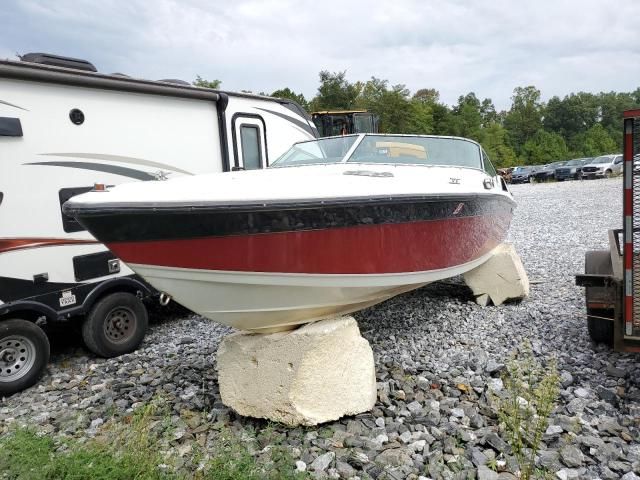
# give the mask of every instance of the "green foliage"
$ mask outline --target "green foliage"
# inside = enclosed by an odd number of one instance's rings
[[[517,158],[515,153],[512,148],[508,145],[506,140],[507,134],[506,129],[496,122],[493,122],[486,126],[483,133],[482,145],[496,168],[503,168],[517,165]]]
[[[359,108],[365,109],[375,113],[379,116],[379,128],[381,132],[396,133],[410,133],[427,134],[432,132],[432,119],[430,106],[423,102],[411,101],[409,91],[405,86],[400,84],[389,87],[387,80],[383,80],[373,77],[363,85],[357,104]]]
[[[319,72],[320,84],[317,95],[311,102],[310,107],[312,111],[340,109],[351,109],[355,108],[357,99],[363,86],[359,83],[353,84],[346,80],[346,71],[333,73],[326,71]]]
[[[441,103],[439,92],[433,88],[420,88],[413,94],[402,84],[390,85],[388,80],[372,77],[367,82],[347,80],[346,71],[332,72],[324,70],[319,73],[319,85],[317,94],[310,102],[302,95],[287,87],[271,92],[272,96],[294,100],[309,111],[365,109],[378,115],[380,132],[388,133],[452,135],[470,138],[481,143],[496,166],[505,167],[526,164],[542,164],[554,161],[619,152],[622,148],[621,120],[623,111],[640,107],[640,87],[631,92],[572,93],[562,98],[554,95],[546,104],[542,100],[541,91],[534,86],[519,86],[514,89],[510,108],[506,111],[497,111],[491,99],[480,100],[473,91],[459,97],[457,104],[451,106]],[[193,85],[216,89],[221,85],[219,80],[208,81],[198,76]]]
[[[599,115],[599,107],[596,96],[592,94],[583,92],[568,95],[562,100],[558,97],[552,97],[547,104],[545,113],[544,124],[545,129],[552,132],[558,133],[566,139],[570,139],[576,135],[582,134],[597,123]]]
[[[475,94],[472,92],[464,96],[459,96],[458,103],[453,109],[453,126],[455,135],[480,141],[483,135],[482,127],[483,119],[481,111],[481,104]]]
[[[303,94],[297,94],[293,91],[287,87],[282,89],[277,90],[271,93],[270,96],[278,98],[289,99],[294,101],[301,105],[305,109],[309,109],[309,104],[305,98]]]
[[[584,135],[583,147],[581,153],[587,156],[596,156],[606,154],[613,152],[617,149],[616,143],[606,131],[604,127],[600,124],[594,124]]]
[[[212,80],[207,80],[203,78],[198,75],[193,83],[194,86],[213,89],[217,89],[221,87],[220,86],[222,82],[221,81],[216,79]]]
[[[161,462],[157,452],[147,450],[141,451],[127,450],[123,447],[120,452],[115,452],[107,445],[95,441],[84,445],[69,443],[68,445],[58,444],[52,439],[46,436],[41,436],[28,429],[19,429],[4,437],[0,442],[0,469],[4,474],[4,478],[19,480],[43,480],[66,479],[125,480],[136,479],[140,480],[171,479],[177,476],[162,471],[157,467]]]
[[[541,100],[541,92],[533,86],[519,87],[514,89],[511,108],[506,114],[504,120],[504,126],[508,130],[511,146],[515,149],[517,153],[520,153],[523,147],[542,127],[543,107]]]
[[[169,407],[162,399],[154,399],[150,404],[136,410],[133,416],[107,422],[96,437],[83,442],[65,438],[42,435],[30,428],[19,428],[0,438],[0,477],[12,480],[56,480],[60,479],[77,480],[91,479],[98,480],[171,480],[175,479],[230,480],[241,478],[251,480],[273,479],[296,480],[307,478],[307,474],[294,471],[294,461],[286,448],[277,444],[271,445],[267,454],[257,458],[252,455],[245,444],[229,430],[222,428],[212,452],[212,459],[201,463],[202,457],[199,446],[195,442],[192,453],[193,461],[176,463],[176,457],[169,446],[172,439],[171,414]],[[273,441],[275,437],[267,428],[265,441]]]
[[[520,467],[520,479],[527,480],[537,474],[535,466],[535,458],[539,451],[542,437],[548,426],[549,417],[554,408],[559,390],[559,377],[556,366],[555,361],[551,361],[546,367],[541,366],[534,358],[530,345],[526,343],[520,350],[508,363],[506,373],[503,377],[505,396],[499,400],[499,418],[507,438]]]
[[[522,163],[529,165],[538,164],[544,164],[561,160],[566,160],[569,155],[569,150],[562,136],[558,134],[539,129],[523,146],[521,155]]]

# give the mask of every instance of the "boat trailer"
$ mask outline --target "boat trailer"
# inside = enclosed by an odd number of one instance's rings
[[[576,275],[576,284],[586,287],[585,293],[587,320],[589,334],[593,341],[612,345],[615,351],[640,352],[640,110],[624,111],[623,170],[623,229],[609,230],[609,250],[587,252],[585,256],[585,273]]]

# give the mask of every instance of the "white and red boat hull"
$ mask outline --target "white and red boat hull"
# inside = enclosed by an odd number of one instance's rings
[[[210,319],[239,329],[263,332],[270,332],[288,329],[299,324],[339,315],[347,314],[379,303],[399,294],[419,288],[429,283],[461,274],[483,263],[489,258],[489,253],[466,264],[451,268],[406,274],[368,275],[346,275],[270,274],[177,268],[142,264],[129,264],[130,267],[160,291],[169,291],[177,302]]]
[[[484,262],[505,237],[511,219],[514,203],[509,194],[498,187],[489,192],[482,188],[482,173],[473,171],[466,175],[477,177],[477,191],[449,190],[436,193],[414,193],[394,192],[390,195],[350,196],[319,198],[311,192],[310,197],[301,201],[291,198],[272,201],[199,202],[166,199],[161,202],[141,201],[126,203],[116,197],[111,201],[110,192],[91,194],[93,201],[76,205],[74,200],[65,206],[93,234],[154,287],[172,296],[177,302],[210,319],[244,330],[273,331],[334,315],[352,312],[429,283],[463,273]],[[370,182],[369,190],[397,185],[386,178],[356,178],[355,182]],[[336,182],[342,181],[344,167],[333,167],[323,172],[332,172]],[[442,180],[443,172],[433,168],[428,179],[434,183]],[[283,176],[278,172],[260,172],[264,178]],[[426,192],[436,190],[428,185],[421,185]],[[459,169],[444,169],[444,176]],[[220,177],[209,177],[209,185]]]

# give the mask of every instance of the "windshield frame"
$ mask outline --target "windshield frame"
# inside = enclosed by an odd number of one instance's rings
[[[372,165],[372,163],[349,161],[354,152],[363,141],[365,137],[395,137],[418,138],[431,138],[464,141],[472,144],[478,148],[478,153],[479,167],[474,167],[461,165],[441,164],[425,164],[425,165],[413,163],[383,163],[385,162],[374,163],[377,165],[400,166],[440,167],[464,168],[481,171],[487,173],[482,146],[477,142],[467,138],[455,136],[426,135],[406,134],[363,133],[362,133],[354,134],[325,137],[296,142],[285,152],[280,157],[270,164],[268,168],[286,168],[319,165],[338,165],[350,163],[351,164]],[[278,161],[293,148],[298,145],[325,140],[339,138],[352,137],[353,135],[358,137],[344,155],[340,162],[309,164],[291,165],[279,166]],[[487,156],[487,161],[491,161]]]

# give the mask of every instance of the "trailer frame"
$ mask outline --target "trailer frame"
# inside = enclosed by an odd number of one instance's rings
[[[640,352],[640,290],[640,266],[640,218],[636,227],[635,214],[640,215],[640,109],[627,111],[623,112],[623,216],[622,229],[608,230],[609,250],[587,252],[585,256],[585,273],[576,275],[576,285],[586,287],[585,295],[589,332],[593,341],[611,344],[616,351]]]

